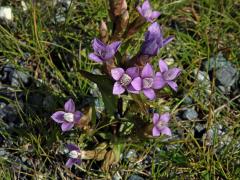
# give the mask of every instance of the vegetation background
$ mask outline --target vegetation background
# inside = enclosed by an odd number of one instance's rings
[[[156,64],[160,57],[164,57],[174,61],[175,65],[183,69],[179,82],[179,93],[172,93],[168,99],[159,99],[153,108],[163,107],[172,109],[171,127],[174,133],[173,139],[163,142],[159,139],[147,139],[143,141],[134,143],[125,143],[120,162],[106,173],[102,172],[94,161],[87,161],[71,170],[65,168],[64,144],[68,142],[74,142],[88,149],[93,141],[93,137],[81,134],[78,129],[68,134],[62,134],[58,126],[50,119],[50,115],[65,102],[68,97],[74,98],[80,108],[89,103],[94,103],[101,109],[102,103],[90,94],[97,88],[78,73],[81,68],[92,73],[97,66],[86,57],[91,50],[91,40],[98,35],[98,28],[101,20],[106,20],[111,26],[108,14],[108,5],[106,0],[73,0],[68,3],[62,0],[56,1],[44,0],[35,2],[25,1],[28,9],[24,10],[21,0],[5,0],[0,2],[0,6],[11,6],[14,19],[10,21],[0,20],[0,68],[1,72],[0,93],[0,176],[4,179],[26,179],[30,177],[38,179],[66,179],[85,178],[96,179],[119,178],[128,179],[132,178],[157,179],[239,179],[240,175],[240,80],[239,76],[240,60],[240,0],[151,0],[152,6],[162,14],[157,21],[163,26],[165,36],[172,34],[176,39],[165,48],[161,52],[152,62]],[[146,28],[143,28],[135,37],[129,52],[135,53],[141,44]],[[197,115],[194,119],[183,118],[181,114],[190,109],[194,109]],[[129,8],[133,13],[136,0],[127,0]],[[203,68],[204,64],[214,62],[211,72]],[[219,84],[222,76],[228,78],[222,90]],[[229,62],[236,73],[232,79],[229,73]],[[216,73],[219,66],[227,68],[220,75]],[[233,84],[226,84],[233,79]],[[81,145],[83,141],[88,147]],[[10,73],[17,72],[17,76]]]

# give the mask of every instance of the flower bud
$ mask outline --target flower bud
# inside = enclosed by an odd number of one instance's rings
[[[100,34],[100,38],[102,42],[107,43],[108,39],[108,29],[106,23],[102,20],[99,28]]]

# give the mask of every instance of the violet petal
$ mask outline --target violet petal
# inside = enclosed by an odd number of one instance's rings
[[[71,99],[70,99],[64,104],[64,108],[66,112],[74,113],[75,111],[75,104],[73,100]]]
[[[165,126],[165,128],[164,126],[161,130],[161,134],[164,134],[170,136],[172,135],[170,128],[169,128]]]
[[[168,71],[168,66],[165,61],[164,62],[161,58],[159,61],[159,66],[160,72],[164,73],[164,72]]]
[[[160,121],[165,122],[163,123],[168,123],[168,122],[170,119],[170,114],[169,113],[165,113],[160,116]]]
[[[64,116],[65,112],[63,111],[58,111],[54,113],[51,117],[55,122],[59,123],[63,123],[65,120],[64,121]]]
[[[155,99],[156,96],[154,90],[152,89],[144,89],[143,91],[144,95],[150,99],[151,100]]]
[[[170,81],[174,80],[177,76],[179,76],[181,70],[178,68],[173,68],[171,69],[170,69],[166,72],[163,73],[164,79]]]
[[[160,136],[160,132],[158,128],[154,126],[152,130],[152,134],[154,137],[159,136]]]
[[[127,73],[133,80],[134,78],[139,76],[139,68],[137,67],[130,67],[132,68],[128,68],[126,71],[126,75]]]
[[[88,58],[96,62],[101,63],[102,61],[102,59],[93,53],[90,53],[88,56]]]
[[[140,91],[142,88],[142,79],[139,77],[138,77],[134,79],[133,80],[131,83],[131,84],[135,90]]]
[[[115,82],[113,88],[113,94],[115,95],[119,95],[123,93],[124,93],[125,89],[119,82]]]
[[[115,68],[111,70],[111,74],[114,80],[119,81],[117,80],[121,80],[120,79],[124,73],[124,70],[121,68]]]
[[[142,70],[141,75],[142,78],[147,78],[150,77],[148,78],[153,77],[154,72],[152,66],[148,63],[147,63]]]
[[[175,91],[179,90],[178,89],[178,85],[173,81],[167,81],[167,84]]]
[[[153,124],[156,125],[159,121],[159,114],[158,113],[154,113],[153,116]]]
[[[83,114],[79,111],[76,111],[74,114],[74,123],[78,123],[80,120]]]
[[[74,150],[78,152],[80,152],[80,148],[74,144],[67,144],[67,147],[69,151],[73,151]]]
[[[63,124],[62,122],[61,128],[63,132],[68,131],[72,129],[74,125],[74,123],[70,123],[64,122]]]

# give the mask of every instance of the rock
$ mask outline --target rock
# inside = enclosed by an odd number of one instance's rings
[[[170,65],[174,64],[174,59],[172,58],[165,58],[164,60],[167,64],[167,65],[171,66]]]
[[[216,70],[216,77],[218,85],[223,85],[225,87],[231,87],[238,79],[238,73],[236,69],[230,64],[229,66],[229,64],[227,65],[222,67]]]
[[[17,116],[18,114],[16,108],[11,104],[9,104],[3,108],[2,111],[2,112],[4,116],[3,118],[9,123],[11,122],[14,123],[16,122]]]
[[[216,74],[216,82],[218,87],[222,92],[226,93],[230,91],[230,87],[232,86],[238,81],[239,77],[239,73],[238,71],[231,62],[226,60],[221,52],[216,56],[218,57],[213,57],[208,61],[204,62],[203,69],[206,71],[211,71],[215,70]]]
[[[211,94],[211,84],[209,76],[207,72],[202,71],[195,69],[194,71],[194,75],[195,74],[197,79],[199,82],[200,87],[205,89],[208,94]]]
[[[198,115],[198,113],[192,108],[190,109],[188,109],[184,111],[182,116],[184,119],[191,120],[197,119]]]
[[[12,8],[8,6],[4,6],[0,7],[0,19],[7,20],[8,21],[12,21],[13,19],[13,17]]]
[[[134,162],[137,158],[138,157],[137,154],[136,150],[132,149],[130,149],[127,153],[125,157],[127,159],[131,162]]]
[[[113,175],[112,180],[122,180],[123,179],[119,173],[118,171]]]
[[[6,149],[0,148],[0,156],[5,156],[9,153],[4,150]]]
[[[30,75],[24,72],[18,71],[16,70],[12,73],[11,78],[11,85],[17,87],[21,86],[21,83],[25,84],[25,85],[29,83]]]
[[[182,103],[186,105],[190,105],[193,104],[193,99],[191,97],[187,96],[185,96],[183,102]]]
[[[130,176],[129,176],[128,180],[144,180],[144,178],[140,176],[136,175],[132,175]]]

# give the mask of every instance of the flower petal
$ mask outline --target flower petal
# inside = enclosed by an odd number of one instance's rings
[[[69,151],[73,151],[74,150],[78,152],[80,152],[80,148],[74,144],[67,144],[67,147]]]
[[[143,14],[141,6],[137,6],[136,8],[140,15],[143,16],[145,14]]]
[[[145,0],[143,4],[142,5],[142,11],[144,15],[146,13],[144,12],[151,10],[151,6],[148,0]]]
[[[61,128],[63,132],[68,131],[72,129],[74,125],[74,123],[70,123],[64,122],[63,124],[62,122]]]
[[[130,83],[127,87],[127,91],[134,94],[139,94],[139,90],[138,92]]]
[[[156,19],[160,16],[160,12],[156,11],[153,11],[151,15],[151,19],[152,21]]]
[[[144,95],[150,99],[151,100],[155,99],[156,96],[154,90],[152,89],[144,89],[143,91]]]
[[[140,91],[142,88],[142,79],[139,77],[138,77],[134,79],[133,80],[131,83],[131,84],[135,90]]]
[[[63,123],[64,121],[64,116],[65,112],[63,111],[58,111],[54,113],[51,117],[55,122],[59,123]]]
[[[147,78],[150,77],[148,78],[153,77],[154,73],[153,68],[149,63],[147,63],[142,70],[141,75],[142,78]]]
[[[155,38],[152,40],[152,39],[144,41],[144,43],[142,45],[141,50],[141,54],[146,55],[153,56],[157,55],[159,48],[159,46]],[[151,38],[150,36],[149,38]]]
[[[80,120],[83,114],[79,111],[76,111],[74,114],[74,123],[78,123]]]
[[[159,61],[159,68],[161,73],[163,73],[167,71],[168,71],[168,66],[165,61],[164,62],[161,58]]]
[[[132,68],[128,68],[126,71],[126,75],[127,73],[133,80],[134,78],[139,76],[139,68],[137,67],[130,67]]]
[[[167,84],[175,91],[177,91],[178,87],[178,85],[173,81],[167,81]]]
[[[93,42],[92,40],[92,46],[95,52],[104,51],[106,48],[106,44],[105,44],[98,39],[97,38],[94,38]]]
[[[74,165],[76,160],[72,158],[69,158],[66,163],[65,165],[67,168],[71,168],[73,165],[73,163]]]
[[[154,113],[153,116],[153,124],[156,125],[159,121],[159,114],[158,113]]]
[[[117,80],[121,80],[120,79],[124,73],[124,70],[121,68],[115,68],[111,70],[111,74],[114,80],[119,81]]]
[[[178,68],[173,68],[171,69],[170,69],[167,71],[163,73],[163,75],[164,79],[169,81],[173,80],[178,76],[180,75],[180,71],[182,71]]]
[[[71,99],[70,99],[65,103],[64,108],[66,112],[69,112],[74,113],[75,111],[75,104],[73,100]]]
[[[153,86],[151,86],[155,89],[159,89],[163,88],[166,84],[165,80],[163,78],[161,73],[157,73],[155,77],[154,76]]]
[[[161,30],[160,25],[156,22],[152,23],[148,28],[148,30],[150,34],[154,34],[158,36],[158,38],[161,34]]]
[[[114,55],[120,46],[121,44],[121,42],[119,41],[115,41],[117,42],[114,42],[107,46],[108,47],[113,50],[114,50]]]
[[[170,128],[169,128],[165,126],[165,128],[164,126],[161,130],[161,134],[164,134],[170,136],[172,135]]]
[[[170,36],[168,37],[163,40],[163,45],[161,46],[164,46],[171,42],[174,38],[174,36]]]
[[[168,123],[168,122],[170,119],[170,114],[169,113],[165,113],[160,116],[160,120],[164,122],[164,123]]]
[[[99,63],[103,62],[103,60],[93,53],[90,53],[88,56],[88,58],[94,61]]]
[[[158,128],[154,126],[152,130],[152,134],[154,137],[159,136],[160,136],[160,132]]]
[[[113,87],[113,94],[115,95],[119,95],[123,93],[124,93],[125,89],[119,82],[115,82],[114,86]]]

